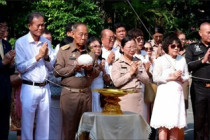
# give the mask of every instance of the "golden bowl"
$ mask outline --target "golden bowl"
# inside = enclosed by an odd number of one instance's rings
[[[104,96],[115,97],[120,97],[128,94],[129,93],[135,93],[136,91],[137,90],[123,89],[94,89],[92,90],[98,92]]]
[[[122,89],[94,89],[92,90],[98,92],[104,96],[105,96],[105,99],[104,99],[106,103],[104,107],[102,112],[103,114],[114,115],[118,115],[123,114],[123,113],[120,107],[119,103],[120,99],[117,97],[120,97],[128,94],[129,93],[136,93],[137,91],[138,90]]]

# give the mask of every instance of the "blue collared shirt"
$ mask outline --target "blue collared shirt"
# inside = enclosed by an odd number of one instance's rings
[[[34,82],[41,83],[45,81],[45,80],[48,76],[49,71],[52,71],[53,69],[53,65],[55,57],[53,48],[51,47],[51,43],[45,38],[41,36],[38,42],[35,42],[31,35],[30,31],[29,33],[23,36],[17,40],[15,44],[16,56],[16,63],[17,69],[21,74],[22,79]],[[38,61],[37,62],[35,57],[38,55],[40,47],[42,46],[44,42],[47,42],[48,44],[48,54],[50,58],[50,62],[46,61],[42,58]]]

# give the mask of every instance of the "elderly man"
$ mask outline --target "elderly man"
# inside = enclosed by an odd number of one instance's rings
[[[194,134],[195,140],[204,140],[205,138],[210,139],[210,86],[210,55],[210,24],[209,22],[205,22],[200,25],[200,27],[199,34],[201,38],[201,40],[199,43],[195,43],[191,44],[187,47],[186,54],[186,60],[188,64],[189,69],[192,73],[192,78],[191,93],[191,97],[193,109],[194,117]],[[208,126],[207,128],[204,126]]]
[[[55,66],[54,75],[57,77],[62,77],[61,84],[63,87],[60,99],[60,103],[62,114],[63,121],[64,139],[67,140],[75,140],[75,135],[77,131],[80,119],[83,113],[91,111],[92,104],[91,99],[92,101],[91,91],[90,87],[93,79],[99,75],[99,67],[95,59],[95,55],[91,52],[88,52],[84,46],[88,38],[88,30],[87,26],[83,23],[75,23],[73,26],[73,36],[74,40],[73,42],[62,47],[57,54],[57,58]],[[83,54],[88,54],[92,57],[93,61],[90,65],[83,65],[79,63],[78,58]]]
[[[45,27],[44,22],[44,17],[41,13],[35,12],[28,15],[28,23],[29,33],[21,37],[17,40],[15,44],[16,56],[17,69],[21,74],[22,83],[21,92],[22,114],[22,118],[21,139],[26,140],[33,139],[33,134],[34,122],[36,118],[35,139],[49,139],[49,112],[50,94],[50,89],[49,85],[46,80],[48,76],[48,72],[53,70],[54,56],[50,41],[45,38],[41,36],[43,32]]]
[[[108,74],[110,74],[111,70],[111,67],[110,67],[115,60],[121,56],[119,55],[121,55],[119,51],[121,51],[117,48],[113,48],[114,43],[115,39],[114,34],[110,29],[104,29],[103,31],[102,29],[101,35],[102,47],[103,45],[102,52],[102,59],[103,57],[106,61],[106,69]]]

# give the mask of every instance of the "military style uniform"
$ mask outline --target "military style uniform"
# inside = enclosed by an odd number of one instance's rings
[[[147,84],[149,81],[149,76],[148,76],[144,67],[142,63],[138,65],[138,74],[130,75],[131,64],[127,63],[123,55],[113,64],[113,65],[111,73],[113,82],[115,86],[121,89],[133,89],[137,90],[137,93],[133,94],[129,94],[125,96],[119,98],[122,100],[119,103],[121,107],[122,111],[129,111],[137,113],[141,115],[146,121],[147,119],[147,110],[146,105],[144,102],[144,84]],[[134,56],[133,61],[137,61],[141,62],[141,60],[135,57]]]
[[[186,59],[188,66],[190,72],[192,72],[192,83],[190,91],[191,95],[192,104],[194,116],[195,138],[197,140],[203,140],[205,136],[204,137],[205,133],[208,133],[208,139],[210,139],[210,63],[208,62],[203,64],[202,61],[203,58],[210,46],[206,47],[203,43],[199,42],[201,43],[195,43],[191,44],[187,47],[186,54]],[[204,125],[209,124],[207,129],[206,131]]]
[[[96,62],[94,53],[90,52],[88,52],[85,48],[81,53],[78,48],[77,50],[75,43],[71,43],[66,45],[62,47],[61,48],[58,53],[57,56],[55,67],[54,74],[56,77],[62,77],[61,84],[63,87],[60,99],[60,106],[61,108],[63,121],[64,139],[68,140],[72,140],[75,139],[75,135],[77,131],[80,119],[83,113],[91,111],[92,104],[91,101],[92,100],[91,91],[90,87],[93,80],[95,78],[99,75],[99,67]],[[81,77],[77,77],[77,72],[74,71],[77,58],[82,54],[88,54],[92,57],[94,61],[93,68],[91,71],[84,71],[85,75]]]

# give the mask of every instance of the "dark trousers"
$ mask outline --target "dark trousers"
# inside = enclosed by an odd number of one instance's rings
[[[1,97],[0,102],[0,113],[1,111],[0,116],[0,140],[6,140],[8,139],[9,129],[9,124],[10,110],[10,106],[11,104],[9,99],[7,98],[2,99]]]
[[[92,102],[91,89],[89,92],[85,93],[73,93],[65,89],[63,89],[62,92],[60,99],[60,105],[62,113],[63,122],[64,140],[75,140],[75,136],[78,129],[79,124],[81,117],[82,116],[84,112],[91,112]]]
[[[207,139],[210,140],[210,88],[205,87],[205,83],[199,82],[192,82],[191,91],[191,95],[192,103],[194,118],[194,139],[197,140],[203,140]]]

